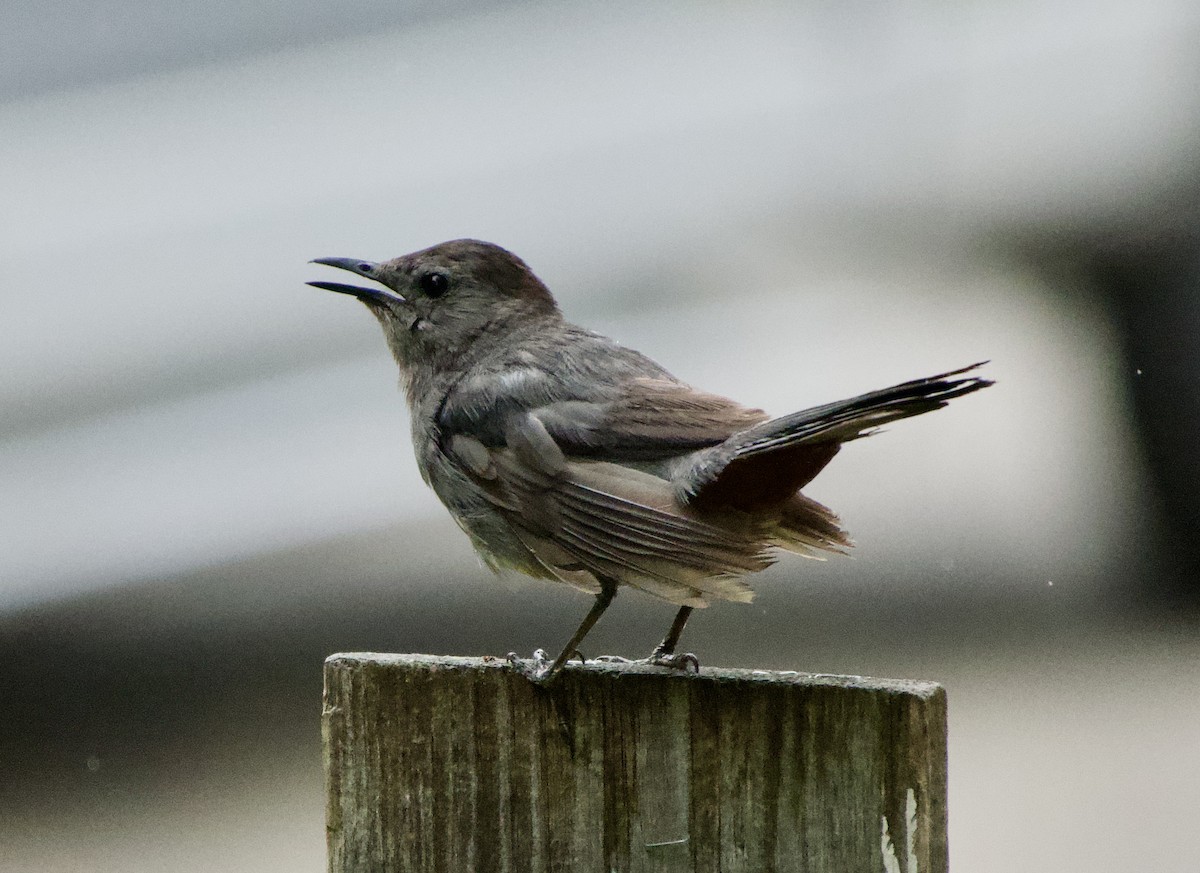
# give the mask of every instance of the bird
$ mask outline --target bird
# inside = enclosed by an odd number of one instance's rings
[[[695,655],[675,651],[691,612],[714,601],[749,602],[754,592],[744,577],[768,567],[782,551],[808,556],[845,552],[853,545],[835,513],[801,492],[849,442],[874,433],[883,425],[944,407],[950,401],[994,384],[975,373],[983,362],[777,417],[685,383],[643,354],[566,320],[551,292],[522,259],[496,244],[459,238],[381,262],[339,257],[312,260],[374,282],[370,286],[313,280],[307,285],[356,297],[377,318],[399,370],[410,413],[412,441],[422,479],[435,492],[488,567],[570,585],[594,595],[593,603],[571,638],[553,660],[539,648],[530,660],[508,654],[515,667],[540,684],[556,677],[624,585],[678,606],[671,628],[646,660],[653,665],[699,670]]]

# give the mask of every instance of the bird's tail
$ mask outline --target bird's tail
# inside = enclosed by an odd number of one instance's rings
[[[699,454],[692,466],[675,479],[678,492],[685,502],[700,510],[730,508],[751,512],[785,504],[833,458],[841,444],[870,434],[885,424],[941,408],[951,400],[993,384],[988,379],[964,375],[987,362],[901,384],[772,419],[741,432],[720,445]]]

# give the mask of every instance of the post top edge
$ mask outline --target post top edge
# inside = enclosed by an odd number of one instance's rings
[[[721,667],[702,667],[699,674],[652,666],[642,663],[572,663],[564,669],[573,673],[607,674],[615,678],[627,675],[656,676],[680,681],[699,680],[779,685],[794,685],[880,691],[927,697],[943,692],[943,687],[935,681],[911,679],[894,679],[860,676]],[[444,669],[459,671],[512,669],[504,658],[452,656],[409,653],[342,652],[329,655],[324,663],[328,666],[370,666],[384,668],[431,670]]]

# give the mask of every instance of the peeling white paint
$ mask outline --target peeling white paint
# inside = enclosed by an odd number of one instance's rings
[[[917,809],[914,788],[908,788],[906,794],[905,827],[905,863],[902,868],[896,852],[886,815],[881,817],[882,826],[881,845],[884,873],[919,873],[919,866],[915,851],[915,837],[917,826]]]

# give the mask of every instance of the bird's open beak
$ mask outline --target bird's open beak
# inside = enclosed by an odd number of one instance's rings
[[[363,301],[383,304],[406,303],[405,298],[388,288],[370,288],[338,283],[318,281],[312,281],[305,284],[325,290],[352,295]],[[309,263],[325,265],[349,271],[359,275],[382,283],[378,276],[378,264],[358,259],[336,257],[315,259]]]

